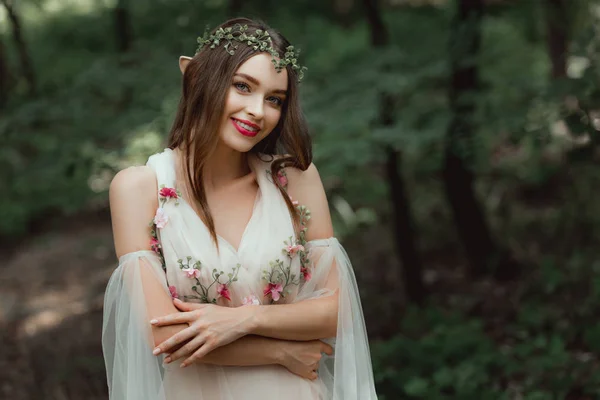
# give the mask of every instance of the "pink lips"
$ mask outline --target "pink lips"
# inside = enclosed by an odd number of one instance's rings
[[[242,135],[250,137],[253,137],[257,135],[260,129],[259,130],[260,127],[248,121],[231,118],[232,122],[234,126]],[[236,121],[238,121],[248,125],[256,128],[258,130],[254,131],[251,131],[244,128],[239,125]]]

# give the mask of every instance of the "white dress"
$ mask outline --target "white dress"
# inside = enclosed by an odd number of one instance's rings
[[[105,297],[102,341],[111,400],[241,400],[299,399],[376,400],[369,349],[363,315],[354,274],[349,259],[336,238],[309,241],[300,247],[290,248],[297,241],[288,209],[280,191],[272,181],[269,173],[270,163],[253,155],[249,157],[250,166],[256,174],[259,189],[252,215],[246,227],[237,250],[223,238],[218,237],[219,252],[214,244],[207,228],[189,204],[176,194],[175,158],[172,150],[166,149],[161,153],[151,156],[147,163],[156,173],[159,188],[159,205],[167,219],[156,232],[162,251],[140,251],[123,255],[107,286]],[[153,342],[147,315],[141,273],[143,268],[151,269],[151,274],[163,287],[166,295],[175,295],[185,301],[215,301],[219,305],[236,307],[248,302],[277,305],[330,295],[333,290],[323,287],[330,273],[336,273],[339,292],[339,308],[337,336],[325,340],[334,346],[334,357],[324,356],[318,369],[319,379],[312,381],[302,378],[277,365],[241,367],[194,364],[182,369],[178,363],[163,364],[163,356],[152,356]],[[271,279],[273,291],[264,295],[270,281],[264,279]],[[280,271],[289,272],[287,285]],[[225,272],[215,281],[215,270]],[[277,288],[277,279],[283,283]]]

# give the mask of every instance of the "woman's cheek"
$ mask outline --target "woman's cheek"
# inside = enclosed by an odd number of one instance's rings
[[[274,129],[274,127],[278,124],[279,120],[281,117],[281,111],[278,109],[273,109],[269,119],[270,130]]]

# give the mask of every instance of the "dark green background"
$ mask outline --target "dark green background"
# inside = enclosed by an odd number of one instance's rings
[[[302,86],[302,102],[314,136],[314,159],[327,190],[335,228],[353,260],[363,299],[379,399],[600,399],[600,289],[599,222],[600,100],[600,1],[588,0],[255,0],[0,0],[0,397],[15,399],[106,399],[106,389],[100,335],[103,290],[115,265],[107,198],[108,184],[118,169],[145,162],[149,155],[162,149],[180,96],[181,76],[176,62],[180,55],[193,55],[198,34],[234,15],[262,18],[302,49],[301,63],[309,68]]]

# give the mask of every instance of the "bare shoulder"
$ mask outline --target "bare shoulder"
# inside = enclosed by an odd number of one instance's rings
[[[153,170],[147,166],[138,166],[124,169],[117,173],[111,183],[109,190],[109,197],[115,248],[118,257],[130,252],[150,249],[148,224],[153,218],[158,205],[156,176]]]
[[[311,218],[308,225],[307,239],[309,240],[329,238],[333,236],[333,231],[327,198],[319,172],[312,162],[309,167],[304,171],[291,167],[285,168],[288,182],[288,194],[295,200],[309,209],[311,213]]]
[[[134,166],[123,169],[117,173],[111,182],[109,192],[112,199],[115,195],[118,197],[123,194],[126,193],[130,195],[134,192],[148,192],[148,193],[157,187],[156,180],[156,176],[153,170],[147,166]]]
[[[286,167],[285,172],[288,178],[288,182],[289,188],[294,190],[300,187],[318,185],[323,186],[321,180],[320,175],[314,163],[311,163],[308,168],[304,171],[297,168],[291,167]]]

